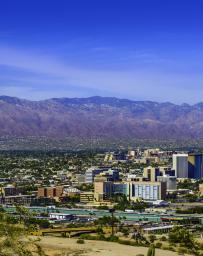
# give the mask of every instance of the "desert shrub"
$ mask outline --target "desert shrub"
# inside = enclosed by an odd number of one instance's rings
[[[163,236],[159,239],[162,241],[166,241],[168,239],[164,236]]]
[[[119,238],[116,236],[111,236],[105,239],[108,241],[113,242],[118,242]]]
[[[119,240],[118,242],[121,244],[127,245],[131,245],[131,241],[127,240]]]
[[[78,239],[77,242],[79,244],[84,244],[85,243],[84,239]]]
[[[104,235],[105,234],[100,234],[98,237],[99,240],[105,241],[106,239]]]
[[[155,245],[156,248],[161,248],[162,247],[162,243],[161,242],[157,242]]]
[[[168,249],[172,251],[175,251],[174,247],[170,245],[169,245]]]
[[[184,254],[187,253],[187,249],[183,247],[179,247],[178,250],[179,255],[180,254]]]
[[[93,240],[93,236],[92,236],[88,234],[81,234],[80,237],[80,239]]]
[[[156,239],[156,236],[154,235],[149,235],[149,239],[152,244]]]
[[[170,247],[168,246],[163,246],[162,249],[165,250],[170,250]]]

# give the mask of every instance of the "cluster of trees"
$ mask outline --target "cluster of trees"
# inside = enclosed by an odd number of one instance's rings
[[[194,182],[189,179],[185,179],[183,182],[179,182],[177,185],[177,188],[180,189],[185,189],[194,190],[198,190],[198,182]]]
[[[183,227],[181,227],[175,226],[169,234],[169,243],[172,245],[177,246],[175,247],[179,246],[179,252],[192,254],[193,255],[202,256],[201,252],[199,251],[202,249],[202,245],[194,239],[194,237],[190,231],[189,233],[189,230]]]
[[[94,189],[94,185],[92,184],[88,184],[84,183],[79,186],[77,186],[78,189],[82,191],[90,191]]]
[[[196,213],[199,214],[203,214],[203,207],[191,207],[193,208],[183,209],[178,209],[177,208],[176,213],[185,214],[192,214]]]
[[[143,201],[136,200],[138,201],[134,202],[130,202],[127,198],[126,195],[122,195],[122,194],[120,195],[115,195],[112,199],[113,201],[117,203],[117,205],[115,205],[115,209],[118,210],[124,211],[125,209],[129,209],[133,210],[142,211],[146,208],[147,208],[147,204]]]

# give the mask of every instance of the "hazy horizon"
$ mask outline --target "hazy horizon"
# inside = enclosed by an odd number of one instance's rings
[[[40,99],[30,99],[18,96],[2,95],[0,95],[0,99],[1,97],[5,97],[16,98],[21,100],[34,101],[32,102],[37,101],[35,102],[41,101],[45,101],[55,99],[81,99],[98,98],[110,98],[115,99],[113,98],[120,100],[125,100],[135,102],[152,102],[160,104],[167,104],[165,103],[173,104],[179,106],[186,104],[187,105],[191,106],[196,105],[200,103],[203,103],[203,100],[199,102],[192,104],[185,102],[180,103],[176,103],[171,101],[160,101],[144,100],[146,99],[140,100],[135,100],[128,98],[124,98],[113,96],[104,96],[96,95],[84,97],[65,97],[67,96],[61,97],[56,97]]]

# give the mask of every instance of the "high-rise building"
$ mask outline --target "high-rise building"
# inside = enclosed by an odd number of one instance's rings
[[[105,176],[107,177],[109,181],[118,181],[119,179],[119,170],[115,169],[112,169],[108,167],[92,167],[88,169],[87,170],[85,174],[85,182],[88,183],[92,183],[94,182],[94,178],[99,175]]]
[[[159,176],[169,175],[170,176],[175,176],[175,170],[174,170],[167,166],[161,166],[159,167],[160,173],[161,175]]]
[[[173,154],[173,168],[175,171],[175,176],[178,178],[188,178],[188,154]]]
[[[103,200],[107,199],[112,196],[113,192],[113,183],[110,181],[97,181],[99,182],[94,182],[94,195],[95,201],[103,201]]]
[[[202,154],[194,153],[190,153],[188,156],[188,178],[196,179],[200,179],[203,178],[203,156]]]
[[[153,182],[157,181],[157,176],[160,176],[160,171],[158,167],[153,167],[149,166],[149,167],[144,168],[143,175],[143,177],[147,178],[149,181]]]
[[[114,183],[113,186],[113,191],[114,195],[126,195],[126,196],[129,200],[129,183],[127,182],[116,182],[118,183]]]
[[[98,168],[99,167],[92,167],[88,169],[87,168],[85,175],[85,182],[88,183],[92,183],[94,182],[94,178],[97,174],[101,174],[99,173],[103,172],[103,170]]]
[[[166,182],[167,190],[168,191],[172,191],[177,189],[176,177],[175,176],[163,175],[164,176],[159,176],[157,177],[157,181],[162,182]]]

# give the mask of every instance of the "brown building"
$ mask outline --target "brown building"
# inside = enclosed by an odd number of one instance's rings
[[[58,197],[62,196],[63,192],[63,186],[58,186],[56,187],[55,188],[55,196]]]
[[[42,187],[38,188],[37,198],[38,197],[45,197],[45,189],[47,188]]]
[[[51,198],[55,197],[55,187],[49,187],[45,188],[45,196]]]
[[[54,187],[44,187],[38,188],[38,192],[37,197],[49,197],[47,198],[61,197],[63,193],[63,186],[58,186]]]

